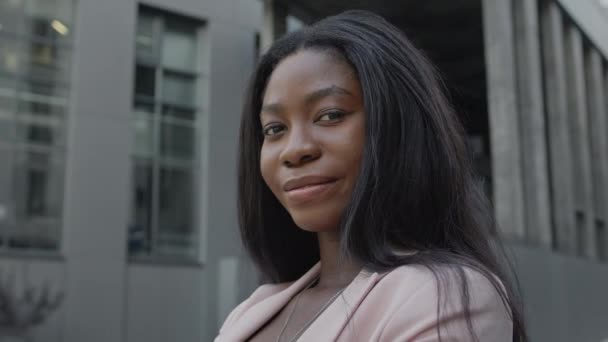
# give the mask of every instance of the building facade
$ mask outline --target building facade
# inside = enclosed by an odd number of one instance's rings
[[[500,229],[514,255],[533,341],[599,341],[608,337],[608,295],[604,292],[608,285],[608,98],[608,13],[598,2],[571,0],[362,1],[262,0],[1,0],[0,5],[0,278],[14,274],[19,287],[49,282],[54,290],[65,293],[63,304],[47,321],[34,330],[35,342],[210,341],[228,312],[257,286],[257,276],[240,245],[236,216],[236,155],[241,98],[258,55],[283,33],[347,9],[362,8],[379,13],[403,30],[439,66],[468,132],[471,154],[484,187],[492,199]]]

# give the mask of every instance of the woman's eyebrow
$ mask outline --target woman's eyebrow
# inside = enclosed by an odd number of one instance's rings
[[[318,89],[310,93],[305,96],[304,103],[308,105],[312,103],[316,102],[326,97],[333,95],[339,95],[354,96],[351,92],[345,89],[335,85],[334,85]],[[273,103],[262,105],[260,113],[279,114],[284,110],[283,104],[277,102]]]
[[[260,112],[260,116],[262,113],[277,114],[278,114],[282,112],[284,108],[283,107],[280,103],[272,103],[270,104],[262,105]]]
[[[310,104],[318,101],[328,96],[335,95],[342,95],[353,96],[353,94],[347,90],[335,85],[330,86],[316,90],[306,95],[305,100],[305,104]]]

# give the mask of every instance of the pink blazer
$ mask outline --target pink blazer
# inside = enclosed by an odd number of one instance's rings
[[[442,307],[439,320],[437,316],[438,297],[435,278],[429,270],[421,266],[401,266],[389,272],[383,273],[360,272],[344,291],[308,328],[297,341],[328,341],[408,341],[425,342],[438,341],[437,326],[441,329],[442,341],[451,342],[472,340],[465,320],[457,281],[448,281],[447,296],[441,296]],[[261,285],[252,295],[233,310],[225,321],[215,342],[245,341],[280,310],[301,290],[319,274],[320,262],[295,282]],[[471,269],[465,269],[469,284],[472,326],[480,341],[503,342],[512,342],[512,320],[498,293],[485,276]]]

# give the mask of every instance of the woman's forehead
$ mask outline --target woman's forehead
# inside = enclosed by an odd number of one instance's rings
[[[329,53],[311,50],[303,50],[287,57],[278,64],[271,75],[266,87],[263,100],[264,104],[274,103],[280,101],[284,101],[289,98],[296,96],[306,96],[321,89],[345,90],[341,93],[349,93],[355,95],[359,93],[359,83],[353,71],[349,65]],[[341,94],[337,90],[335,94]]]

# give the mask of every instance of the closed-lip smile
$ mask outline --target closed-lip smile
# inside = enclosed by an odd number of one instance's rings
[[[337,185],[338,179],[336,178],[321,176],[306,176],[304,177],[292,178],[285,183],[283,187],[287,201],[294,205],[302,205],[317,202],[335,193],[338,189]]]
[[[303,188],[309,186],[318,185],[335,182],[337,179],[332,177],[320,176],[305,176],[301,177],[293,178],[284,183],[283,190],[287,192]]]

